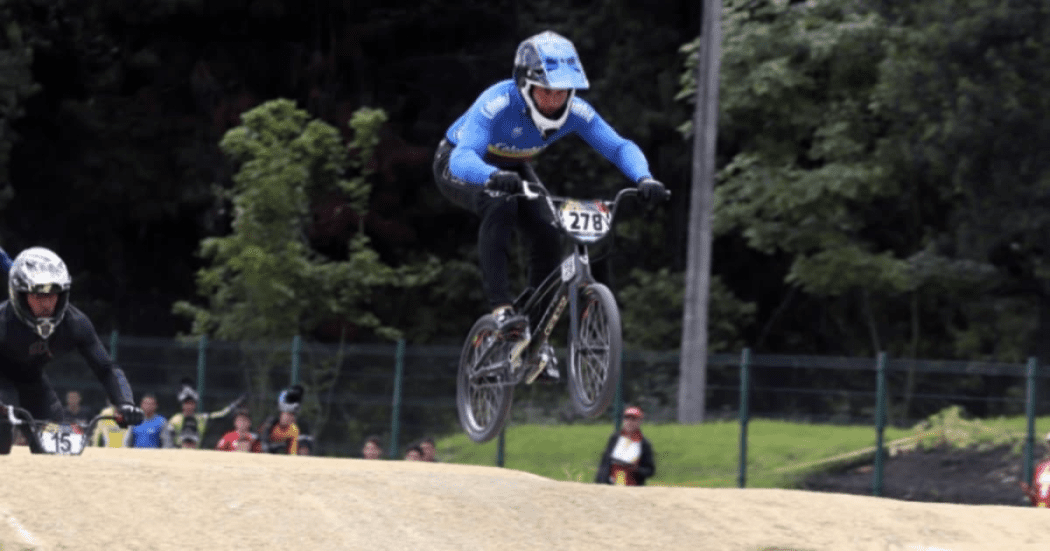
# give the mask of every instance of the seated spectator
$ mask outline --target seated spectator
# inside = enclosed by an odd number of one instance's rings
[[[612,434],[602,455],[595,482],[615,485],[640,486],[645,484],[646,479],[654,475],[655,467],[652,445],[641,433],[641,421],[644,415],[640,407],[628,407],[624,413],[621,432]]]
[[[216,449],[222,451],[234,451],[253,452],[258,453],[262,451],[262,445],[260,440],[256,434],[250,431],[251,425],[251,419],[248,411],[244,409],[239,409],[233,421],[234,426],[234,430],[227,432],[218,442]]]
[[[92,416],[86,409],[82,407],[81,398],[81,394],[75,390],[69,390],[66,395],[66,404],[65,411],[68,421],[76,423],[83,426],[87,426],[90,421]]]
[[[422,439],[419,443],[419,447],[422,452],[422,460],[428,462],[437,462],[436,455],[436,448],[434,439],[428,436]]]
[[[180,436],[179,441],[179,447],[185,449],[195,449],[199,448],[200,436],[194,431],[188,432],[184,431]]]
[[[381,459],[383,451],[380,438],[374,435],[367,438],[362,448],[362,455],[363,459]]]
[[[312,455],[313,449],[313,437],[307,434],[300,434],[297,440],[297,455]]]
[[[404,459],[408,461],[423,461],[423,453],[418,444],[412,444],[407,450]]]

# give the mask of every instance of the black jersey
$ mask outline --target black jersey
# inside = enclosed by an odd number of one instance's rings
[[[31,383],[42,378],[45,366],[54,358],[61,356],[74,349],[79,351],[104,387],[112,404],[133,404],[132,392],[123,371],[117,367],[103,346],[92,323],[83,312],[70,304],[62,321],[47,339],[43,339],[17,317],[8,299],[0,303],[0,376],[8,379],[17,384]]]

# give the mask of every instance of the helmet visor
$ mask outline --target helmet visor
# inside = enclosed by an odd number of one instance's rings
[[[541,83],[544,87],[552,89],[588,89],[589,85],[576,51],[572,44],[563,38],[542,36],[535,41],[538,55],[543,66],[546,82]]]

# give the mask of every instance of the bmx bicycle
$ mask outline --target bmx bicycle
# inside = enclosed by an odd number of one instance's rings
[[[619,205],[624,198],[637,196],[638,191],[633,187],[620,190],[613,200],[598,199],[584,200],[550,195],[541,183],[523,181],[523,191],[518,195],[530,200],[543,200],[550,211],[554,223],[574,246],[558,266],[536,289],[528,288],[514,301],[513,308],[529,320],[525,328],[501,333],[492,314],[483,315],[474,323],[464,343],[459,360],[456,403],[460,423],[470,439],[480,444],[494,438],[504,427],[512,404],[514,387],[519,384],[532,384],[545,369],[548,359],[541,352],[560,318],[568,306],[568,389],[574,408],[585,417],[593,418],[604,412],[612,401],[621,367],[622,331],[620,313],[611,289],[595,280],[591,273],[588,247],[609,235]]]
[[[23,426],[28,427],[30,431],[22,431],[27,439],[31,453],[37,454],[60,455],[80,455],[89,442],[91,433],[98,422],[104,420],[120,420],[117,415],[97,415],[86,424],[72,423],[62,423],[51,421],[34,419],[30,412],[22,408],[10,405],[0,404],[0,412],[12,426]]]

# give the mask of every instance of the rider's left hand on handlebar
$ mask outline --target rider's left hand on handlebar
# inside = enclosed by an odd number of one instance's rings
[[[668,199],[670,194],[662,183],[650,177],[645,177],[638,181],[637,187],[640,198],[646,203],[651,205]]]
[[[517,173],[513,171],[497,170],[490,177],[486,185],[488,189],[505,193],[512,194],[521,192],[523,188],[521,176]]]
[[[124,428],[142,423],[144,416],[142,409],[131,404],[122,404],[117,410],[117,423],[120,428]]]

